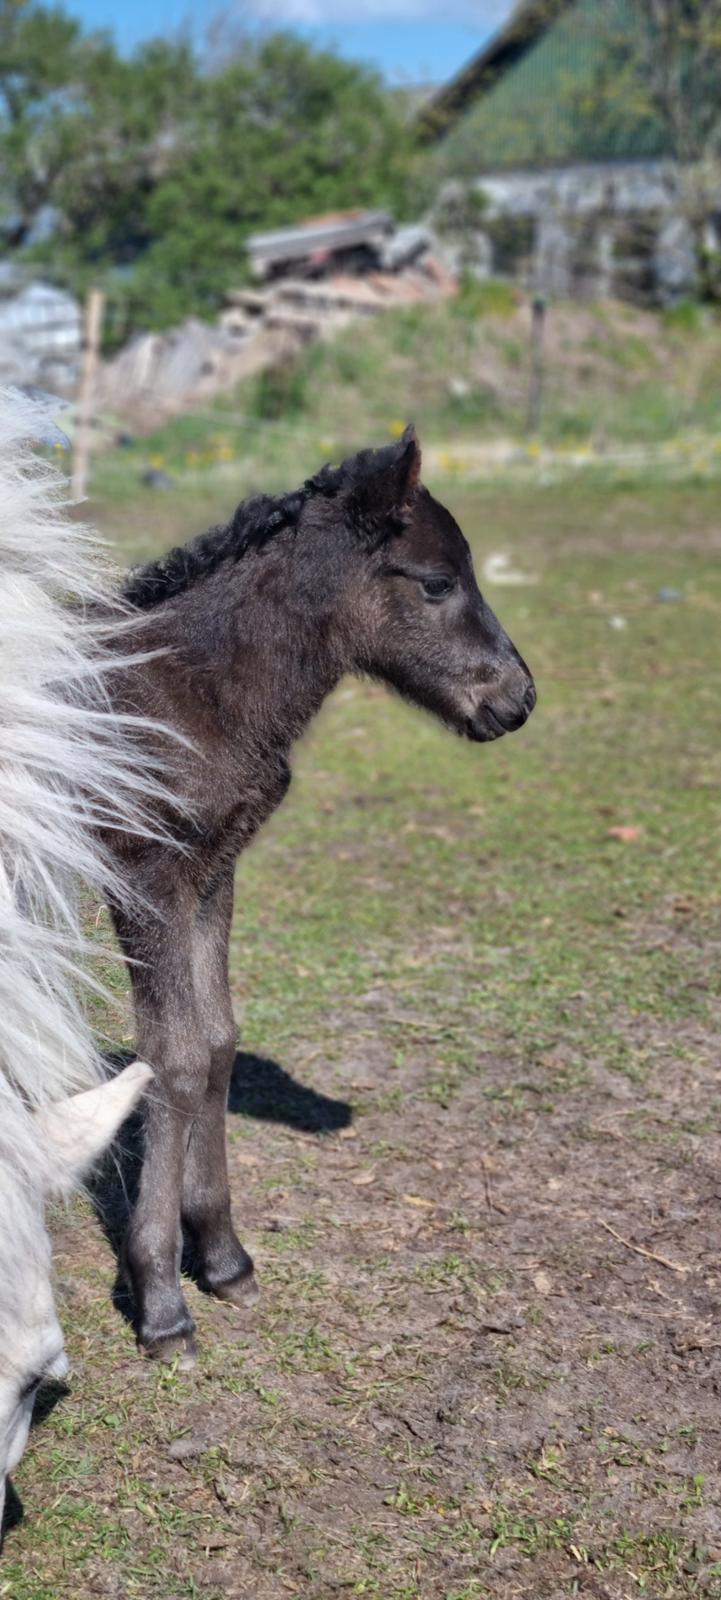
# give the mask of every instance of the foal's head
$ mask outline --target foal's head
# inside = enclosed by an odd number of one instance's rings
[[[64,1378],[68,1364],[53,1298],[49,1239],[45,1231],[44,1206],[49,1192],[68,1193],[113,1137],[151,1078],[150,1069],[137,1061],[109,1082],[67,1098],[34,1116],[10,1096],[3,1099],[0,1139],[0,1209],[3,1215],[0,1236],[0,1544],[7,1477],[18,1463],[27,1443],[36,1391],[44,1381]]]
[[[421,451],[413,429],[409,428],[398,443],[377,451],[366,451],[345,465],[346,484],[340,494],[344,523],[362,559],[351,564],[353,576],[346,598],[347,621],[355,667],[384,680],[410,700],[430,710],[460,734],[485,743],[522,726],[535,705],[536,694],[531,673],[478,589],[469,546],[453,517],[420,483]]]

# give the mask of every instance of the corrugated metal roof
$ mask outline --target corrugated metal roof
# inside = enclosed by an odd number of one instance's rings
[[[346,250],[367,243],[380,241],[393,230],[393,220],[387,212],[378,210],[353,213],[305,222],[292,227],[251,235],[246,242],[251,262],[257,270],[264,270],[276,263],[305,259],[317,252]]]
[[[470,61],[424,105],[418,114],[417,123],[424,136],[432,141],[442,138],[453,124],[481,94],[485,94],[526,55],[574,0],[523,0],[514,9],[508,21]]]
[[[634,0],[541,0],[533,7],[522,7],[514,15],[517,29],[525,17],[525,29],[511,51],[501,51],[497,40],[436,98],[446,120],[434,131],[445,138],[442,160],[448,172],[469,177],[505,169],[614,160],[645,160],[670,154],[667,133],[645,94],[634,92],[629,64],[641,39],[641,24]]]

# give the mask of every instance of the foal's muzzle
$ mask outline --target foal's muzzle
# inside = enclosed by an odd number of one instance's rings
[[[524,671],[522,680],[514,673],[514,682],[502,681],[498,686],[492,698],[484,699],[473,716],[467,719],[467,736],[477,742],[490,742],[518,729],[524,724],[535,707],[537,696],[533,680],[528,672]]]

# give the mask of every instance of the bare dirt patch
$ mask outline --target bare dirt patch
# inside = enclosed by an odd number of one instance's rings
[[[305,1066],[305,1100],[280,1080],[275,1122],[255,1119],[230,1132],[233,1188],[263,1286],[262,1302],[245,1318],[193,1295],[205,1345],[204,1366],[183,1379],[179,1404],[149,1410],[147,1435],[134,1444],[133,1469],[189,1527],[173,1544],[172,1567],[184,1593],[276,1600],[288,1594],[323,1597],[338,1594],[528,1597],[719,1594],[721,1561],[718,1280],[721,1228],[720,1135],[693,1122],[719,1099],[718,1032],[648,1028],[663,1065],[639,1085],[591,1060],[574,1088],[562,1053],[541,1059],[521,1076],[508,1059],[483,1056],[442,1103],[431,1050],[413,1047],[401,1066],[368,1026],[386,998],[381,992],[363,1010],[335,1018],[345,1040],[338,1060]],[[71,1576],[57,1594],[130,1595],[138,1591],[104,1563],[90,1566],[80,1592]],[[60,1249],[60,1276],[73,1284],[89,1244],[87,1222],[66,1230]],[[162,1380],[128,1352],[120,1379],[153,1394]],[[125,1506],[119,1521],[132,1546],[149,1540],[145,1507]],[[287,1124],[313,1122],[316,1090],[319,1121],[344,1120],[340,1108],[354,1101],[354,1119],[331,1133],[312,1133]],[[239,1057],[244,1094],[264,1069]],[[96,1235],[92,1253],[108,1268]]]

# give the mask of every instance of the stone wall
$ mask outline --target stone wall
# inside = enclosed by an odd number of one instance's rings
[[[486,219],[476,242],[477,270],[482,274],[519,277],[533,292],[555,296],[594,299],[612,296],[643,304],[669,304],[693,293],[697,285],[698,267],[693,232],[684,214],[683,177],[677,165],[667,161],[605,163],[485,174],[474,181],[474,187],[483,194],[487,205]],[[710,207],[706,244],[711,250],[721,250],[721,183],[716,206]]]
[[[64,394],[73,392],[78,376],[82,339],[80,306],[72,296],[54,286],[40,282],[22,283],[5,263],[0,265],[0,303],[0,383],[30,383]]]

